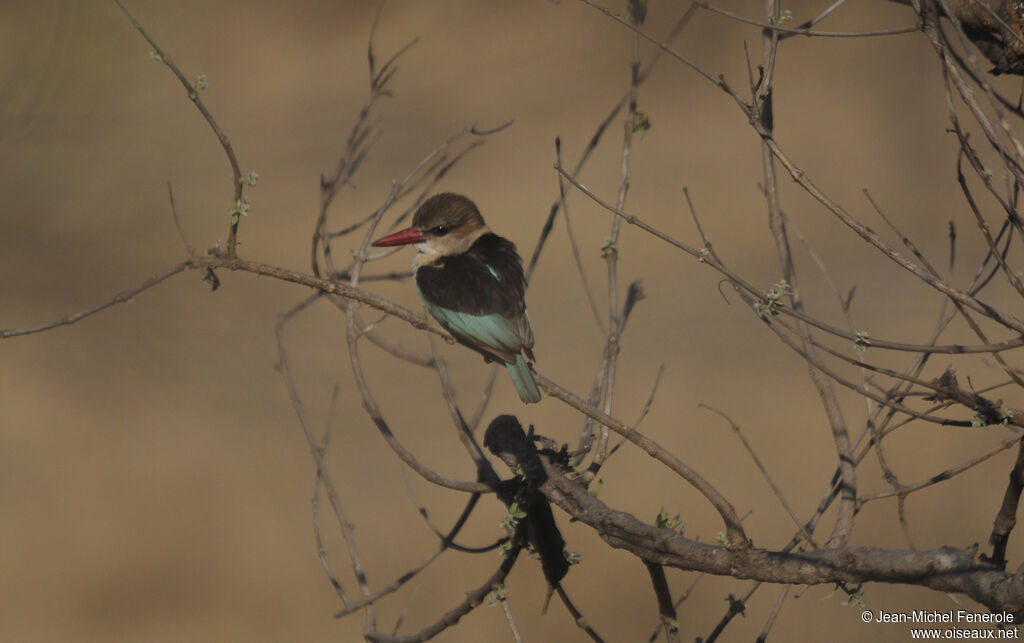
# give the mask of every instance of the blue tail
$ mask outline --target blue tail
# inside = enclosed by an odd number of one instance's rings
[[[517,355],[515,364],[506,364],[515,387],[521,399],[525,403],[538,403],[541,399],[541,394],[538,388],[528,365],[522,355]]]

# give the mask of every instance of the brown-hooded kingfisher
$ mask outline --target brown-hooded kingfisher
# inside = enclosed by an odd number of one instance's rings
[[[412,261],[416,285],[427,310],[462,343],[481,354],[486,361],[500,361],[506,365],[519,396],[526,403],[540,402],[541,396],[525,357],[533,361],[534,336],[524,302],[526,283],[521,261],[514,244],[490,231],[475,204],[465,196],[452,193],[441,193],[428,198],[415,213],[412,226],[374,241],[373,246],[396,246],[414,244],[418,252]]]

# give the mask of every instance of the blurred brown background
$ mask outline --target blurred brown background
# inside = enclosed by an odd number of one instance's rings
[[[275,365],[274,318],[308,293],[269,279],[222,272],[223,288],[212,294],[195,273],[179,276],[123,305],[70,327],[2,342],[0,354],[0,639],[13,641],[360,640],[362,616],[332,619],[340,605],[319,564],[309,514],[315,469]],[[28,327],[95,304],[186,257],[166,200],[170,180],[188,240],[202,250],[226,238],[231,176],[220,147],[180,87],[111,1],[0,4],[0,328]],[[513,128],[489,139],[441,185],[474,197],[491,225],[530,254],[557,189],[553,140],[561,135],[568,165],[574,164],[594,128],[628,87],[631,40],[627,31],[581,3],[387,2],[376,41],[382,59],[417,35],[382,109],[384,136],[331,213],[335,228],[373,212],[391,185],[443,138],[473,121],[487,128],[514,117]],[[709,478],[732,500],[758,546],[780,547],[794,528],[726,425],[696,404],[716,406],[736,420],[802,517],[818,504],[836,463],[831,437],[801,359],[784,349],[735,297],[723,302],[715,274],[635,229],[622,231],[620,285],[642,277],[646,293],[624,336],[615,413],[631,422],[647,399],[660,363],[666,372],[643,430]],[[205,101],[233,142],[243,168],[260,172],[251,216],[242,221],[240,254],[306,272],[320,173],[331,171],[367,92],[366,45],[376,2],[133,2],[128,6],[188,76],[208,75]],[[883,227],[860,193],[865,187],[939,264],[946,257],[946,221],[953,218],[966,233],[973,225],[952,180],[956,146],[947,126],[939,68],[924,37],[914,34],[874,39],[794,39],[783,46],[777,74],[777,129],[780,142],[827,192],[877,229]],[[677,62],[665,58],[639,96],[653,129],[635,139],[628,210],[691,245],[700,245],[680,189],[687,185],[716,249],[731,266],[765,289],[780,278],[760,196],[760,143],[729,98]],[[329,457],[374,586],[381,587],[435,547],[407,489],[445,526],[456,517],[465,499],[405,474],[359,406],[345,353],[343,316],[323,302],[290,327],[288,339],[297,379],[318,431],[325,427],[332,387],[341,386]],[[941,300],[872,252],[783,178],[784,208],[845,289],[858,284],[855,314],[870,336],[923,342]],[[589,389],[602,344],[574,270],[561,218],[527,297],[537,337],[538,370],[581,395]],[[610,641],[643,641],[656,624],[656,605],[642,565],[559,515],[570,548],[584,555],[564,583],[591,623]],[[437,376],[366,347],[362,351],[376,393],[396,433],[430,465],[451,477],[474,475],[438,397]],[[918,547],[985,543],[1013,457],[1006,452],[976,471],[912,497],[907,507]],[[721,524],[704,501],[648,457],[627,446],[605,468],[602,499],[651,521],[661,507],[682,515],[688,536],[712,542]],[[404,613],[403,632],[417,631],[491,574],[499,557],[449,553],[378,611],[382,630]],[[861,624],[859,609],[830,587],[812,587],[787,602],[772,633],[773,640],[908,640],[907,627]],[[910,427],[890,443],[894,466],[908,483],[939,472],[1006,435],[997,429],[969,430]],[[760,32],[702,13],[676,42],[679,49],[738,88],[746,84],[743,42],[759,57]],[[544,585],[538,564],[523,560],[509,580],[509,602],[528,641],[584,640],[560,604],[540,616]],[[487,417],[510,411],[545,434],[574,444],[581,419],[555,400],[524,409],[503,374]],[[705,577],[678,614],[686,641],[709,633],[744,582]],[[608,214],[575,194],[569,204],[589,274],[603,307],[605,270],[598,251],[611,226]],[[911,10],[879,0],[846,5],[823,28],[848,30],[912,24]],[[872,585],[863,590],[871,610],[957,609],[945,596],[909,588]],[[855,544],[905,547],[891,501],[869,504],[858,517]],[[618,119],[581,178],[601,196],[615,200],[622,124]],[[511,640],[499,608],[481,606],[439,641]],[[463,405],[474,409],[486,367],[465,349],[444,346]],[[797,256],[812,312],[839,322],[834,298],[802,249]],[[778,594],[766,586],[723,640],[753,640]],[[497,538],[503,510],[487,498],[460,540],[477,546]],[[334,521],[323,515],[333,565],[357,595]],[[646,28],[663,35],[683,8],[653,0]],[[412,283],[367,286],[409,306],[418,306]],[[390,319],[381,329],[422,351],[425,337]],[[871,457],[859,471],[862,493],[886,489]],[[844,394],[844,412],[855,435],[864,421],[864,401]],[[965,284],[982,250],[962,247],[956,284]],[[798,22],[825,5],[801,1],[789,7]],[[371,269],[405,269],[412,255],[408,250]],[[694,574],[669,571],[676,594],[690,585]],[[735,10],[757,17],[762,3],[735,3]],[[978,360],[975,385],[996,380]]]

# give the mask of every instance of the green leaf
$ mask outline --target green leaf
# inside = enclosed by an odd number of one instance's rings
[[[651,123],[648,117],[642,112],[636,111],[633,116],[633,134],[638,132],[642,135],[646,133],[651,127]]]
[[[251,212],[251,206],[247,197],[243,197],[242,199],[235,201],[230,212],[232,225],[236,225],[238,223],[240,216],[248,216]]]
[[[618,253],[617,248],[614,242],[611,238],[607,238],[600,248],[602,257],[606,258],[613,257],[617,257]]]

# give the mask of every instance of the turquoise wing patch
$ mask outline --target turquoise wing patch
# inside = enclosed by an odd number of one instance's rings
[[[457,312],[447,309],[427,304],[428,311],[443,325],[447,327],[456,334],[464,336],[483,346],[494,349],[496,352],[518,354],[522,347],[516,322],[499,314],[484,315],[480,316]]]

